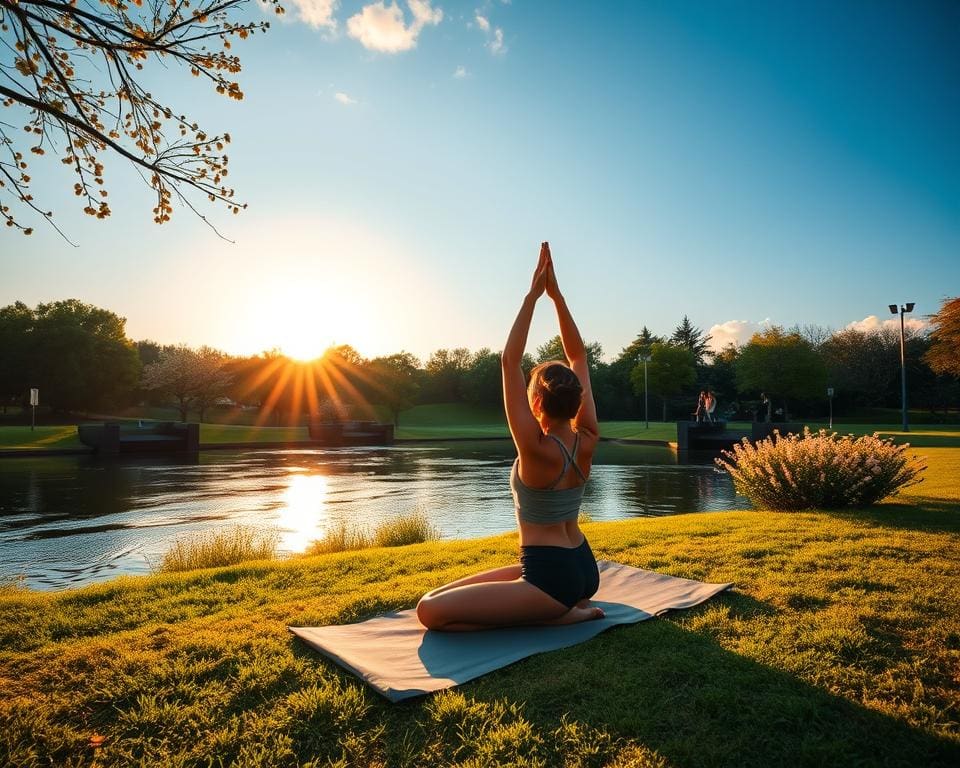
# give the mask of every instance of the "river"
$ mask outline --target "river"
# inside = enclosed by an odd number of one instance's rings
[[[421,510],[446,538],[473,538],[511,530],[516,524],[507,480],[515,451],[509,441],[399,444],[391,447],[288,450],[206,450],[193,459],[160,456],[102,459],[91,456],[24,457],[0,460],[0,581],[16,580],[36,589],[59,589],[92,583],[119,574],[148,574],[177,536],[234,524],[252,525],[279,532],[281,553],[302,552],[311,541],[322,537],[329,526],[345,523],[371,527],[409,511]],[[735,495],[730,478],[708,463],[680,464],[670,449],[606,443],[599,447],[582,509],[597,521],[749,507],[749,501]]]

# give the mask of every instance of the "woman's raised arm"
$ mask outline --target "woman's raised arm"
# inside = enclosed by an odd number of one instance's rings
[[[509,427],[515,443],[519,448],[521,444],[529,445],[539,440],[541,432],[540,427],[532,413],[527,398],[526,384],[522,366],[522,361],[534,309],[537,301],[546,288],[548,264],[548,252],[547,243],[542,243],[540,255],[529,291],[525,297],[507,339],[501,358],[502,366],[504,406]]]
[[[599,437],[599,430],[589,371],[589,363],[585,345],[570,311],[559,289],[549,248],[549,244],[545,243],[548,270],[545,290],[548,296],[553,300],[557,314],[561,340],[565,357],[579,380],[583,390],[581,406],[574,420],[576,431],[595,437]]]

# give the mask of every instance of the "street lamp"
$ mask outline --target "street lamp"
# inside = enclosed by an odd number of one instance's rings
[[[646,429],[649,429],[648,406],[648,388],[647,365],[651,360],[651,355],[642,355],[640,359],[643,363],[644,367],[644,384],[645,406],[645,415]]]
[[[902,413],[902,428],[904,432],[909,432],[907,404],[906,369],[905,368],[905,343],[904,320],[904,314],[913,311],[915,303],[910,302],[899,306],[895,304],[888,305],[891,314],[897,315],[899,311],[900,319],[900,341],[901,375]]]

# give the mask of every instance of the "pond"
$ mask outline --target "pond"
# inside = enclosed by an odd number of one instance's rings
[[[156,456],[99,460],[90,456],[17,458],[0,460],[0,580],[16,579],[35,589],[56,589],[87,584],[119,574],[148,574],[178,536],[239,523],[279,531],[281,553],[301,552],[329,528],[344,523],[370,527],[413,510],[422,511],[447,539],[479,537],[515,529],[515,519],[507,480],[515,453],[510,441],[475,442],[404,444],[383,448],[204,451],[192,460]],[[597,521],[749,507],[749,501],[735,494],[729,476],[716,471],[708,459],[699,464],[680,464],[670,449],[605,443],[599,447],[582,509]]]

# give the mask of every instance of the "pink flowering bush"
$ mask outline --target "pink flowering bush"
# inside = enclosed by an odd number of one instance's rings
[[[920,474],[926,467],[919,457],[907,453],[908,444],[895,445],[891,438],[841,436],[821,430],[815,434],[805,427],[803,435],[774,436],[752,445],[747,438],[715,461],[731,475],[738,493],[747,497],[758,508],[778,510],[797,510],[815,508],[861,507],[871,505],[904,488],[921,482]]]

